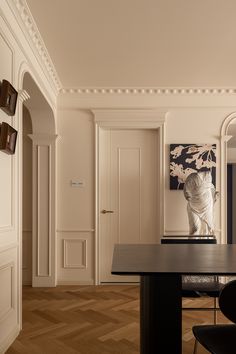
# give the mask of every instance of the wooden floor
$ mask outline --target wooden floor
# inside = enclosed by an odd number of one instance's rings
[[[103,285],[101,286],[62,286],[55,288],[39,288],[23,287],[23,329],[21,333],[6,353],[11,354],[105,354],[139,354],[139,287],[131,285]],[[191,329],[192,325],[196,323],[212,323],[212,313],[206,312],[197,312],[183,311],[183,354],[192,354],[194,342]],[[202,300],[185,299],[185,306],[193,306],[193,300],[195,305],[203,305]],[[213,300],[204,300],[205,307],[211,305]],[[199,346],[198,354],[208,353]],[[221,322],[225,320],[218,318]]]

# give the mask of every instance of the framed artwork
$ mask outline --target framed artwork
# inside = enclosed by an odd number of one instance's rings
[[[0,151],[2,151],[8,154],[14,154],[15,152],[16,143],[17,137],[17,131],[7,123],[6,122],[2,122],[0,126]]]
[[[18,93],[17,92],[11,84],[7,80],[3,80],[0,89],[0,108],[7,114],[11,116],[13,116],[15,113],[16,106]]]
[[[212,176],[212,182],[215,187],[216,179],[216,144],[170,144],[170,190],[182,190],[184,186],[185,181],[189,174],[194,173],[192,172],[209,171],[210,169]]]

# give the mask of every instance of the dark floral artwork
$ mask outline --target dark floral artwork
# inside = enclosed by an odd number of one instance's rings
[[[216,144],[170,144],[170,189],[174,190],[179,189],[179,190],[183,189],[185,181],[188,175],[194,172],[207,171],[211,170],[212,178],[212,182],[215,186],[216,174]]]

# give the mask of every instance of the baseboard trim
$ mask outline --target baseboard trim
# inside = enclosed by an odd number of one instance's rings
[[[64,280],[58,280],[57,283],[57,285],[69,285],[67,286],[72,285],[95,285],[95,284],[94,280],[84,281],[76,281],[70,280],[72,281]]]
[[[133,282],[100,282],[99,286],[100,285],[113,285],[111,286],[115,285],[119,285],[117,286],[122,285],[132,285],[136,286],[135,285],[139,286],[140,285],[140,281],[137,281]]]
[[[12,344],[19,334],[20,332],[20,326],[18,325],[13,329],[15,330],[11,331],[9,335],[4,339],[2,343],[0,343],[0,354],[4,354],[7,350]]]

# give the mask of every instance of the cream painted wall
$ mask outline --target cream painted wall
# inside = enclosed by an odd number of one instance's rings
[[[68,111],[60,111],[58,115],[58,131],[59,135],[58,144],[58,149],[57,190],[57,244],[58,284],[81,283],[93,283],[94,279],[94,220],[95,200],[94,177],[95,170],[94,157],[95,146],[94,143],[94,126],[92,114],[89,111],[72,110]],[[84,187],[72,187],[71,181],[79,181],[84,183]]]
[[[90,282],[94,280],[94,252],[95,242],[93,230],[94,226],[95,190],[95,160],[94,151],[95,131],[94,119],[88,109],[92,104],[92,97],[88,98],[87,111],[85,102],[81,103],[78,98],[77,109],[75,107],[75,96],[71,95],[71,99],[66,100],[68,105],[74,105],[74,109],[61,109],[58,118],[58,130],[60,137],[58,144],[57,196],[58,208],[57,236],[58,240],[58,278],[61,283],[72,282]],[[220,138],[222,122],[233,110],[232,108],[213,108],[211,96],[207,107],[206,97],[202,97],[197,107],[191,96],[187,102],[187,107],[183,106],[180,96],[180,107],[173,107],[172,97],[164,98],[169,104],[164,110],[168,112],[165,127],[165,160],[164,167],[165,171],[164,224],[164,234],[188,234],[188,221],[186,208],[187,204],[182,191],[169,190],[169,143],[217,143],[217,166],[216,189],[221,192],[220,187]],[[65,269],[63,262],[65,255],[63,243],[66,238],[75,239],[88,239],[87,251],[88,261],[86,269]],[[219,242],[221,235],[221,221],[220,217],[221,199],[215,203],[215,229]],[[107,109],[116,109],[128,107],[120,100],[119,105],[113,106],[114,97],[105,96],[103,102],[107,99]],[[69,185],[71,180],[85,181],[85,188],[74,188]],[[143,107],[147,107],[147,98],[142,98]],[[136,104],[140,105],[141,99],[137,98]],[[156,109],[163,110],[160,103],[160,108],[156,103]],[[94,104],[98,106],[100,102],[98,98]],[[61,96],[64,105],[65,96]],[[175,97],[175,106],[179,104]],[[87,230],[84,234],[81,230]]]
[[[58,230],[65,229],[94,229],[94,173],[95,169],[94,158],[95,142],[94,125],[92,113],[88,111],[78,111],[60,111],[58,114],[58,132],[59,136],[58,143],[58,170],[57,179],[58,183],[57,198],[58,206],[57,217],[58,221],[57,226]],[[71,187],[71,180],[80,180],[84,182],[84,187],[79,188]]]
[[[236,148],[228,148],[227,151],[227,162],[232,163],[236,163]]]
[[[165,204],[165,230],[166,234],[188,234],[188,220],[186,208],[187,204],[182,191],[169,190],[169,172],[168,168],[169,160],[169,144],[174,143],[213,143],[217,144],[217,162],[216,189],[220,192],[220,130],[222,122],[229,112],[226,110],[224,111],[211,108],[207,109],[194,107],[191,109],[186,109],[182,108],[177,110],[170,110],[167,121],[166,128],[166,169]],[[215,205],[215,225],[216,235],[220,240],[220,200],[218,200]]]

